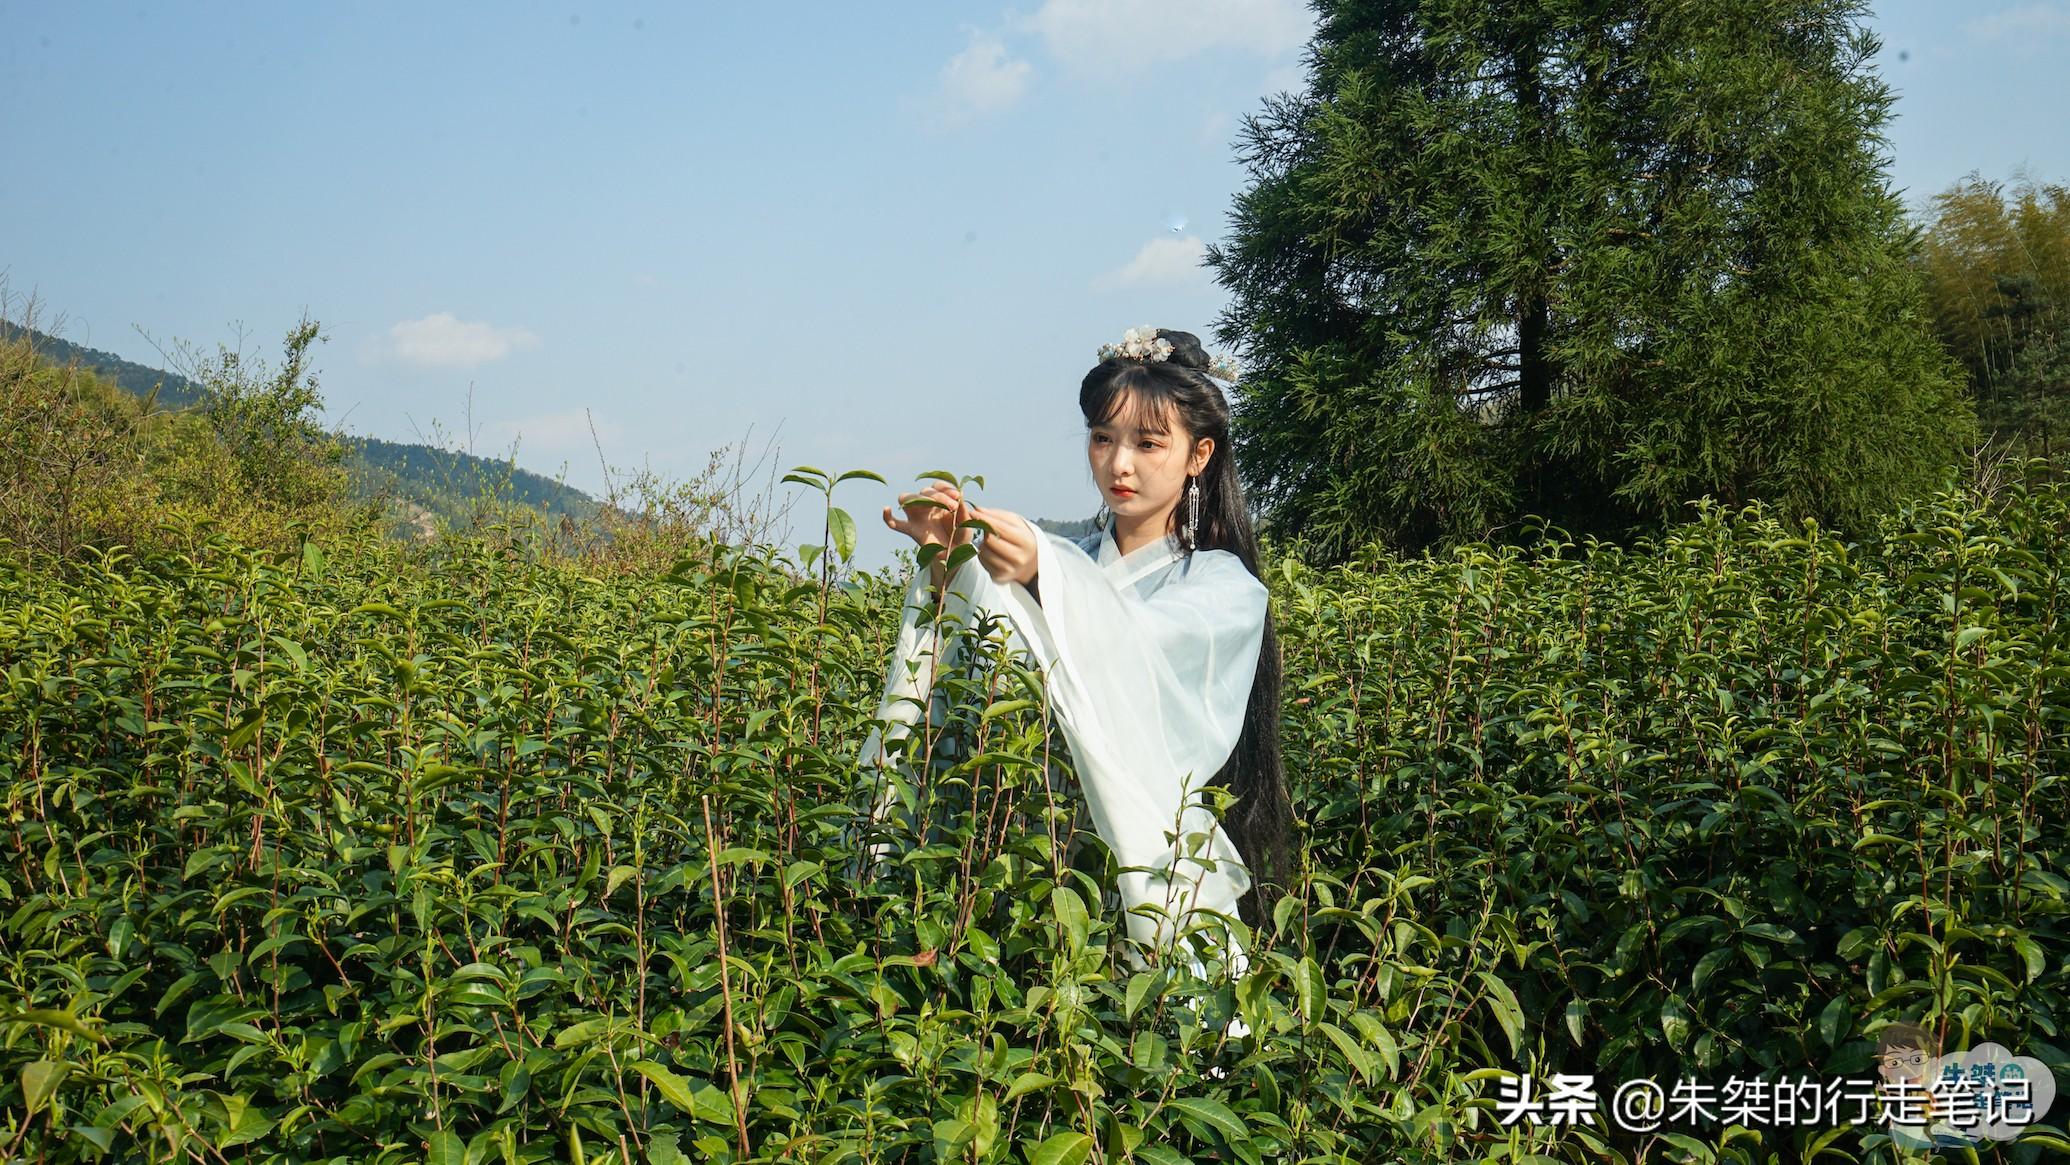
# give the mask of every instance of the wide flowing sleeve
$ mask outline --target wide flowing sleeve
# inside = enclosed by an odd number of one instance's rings
[[[1119,885],[1130,936],[1146,946],[1161,946],[1205,916],[1237,917],[1237,901],[1250,885],[1249,870],[1201,792],[1231,754],[1242,729],[1267,618],[1267,588],[1228,551],[1198,551],[1147,597],[1098,563],[1079,544],[1028,524],[1038,553],[1036,589],[995,582],[974,556],[950,576],[944,610],[972,623],[986,612],[1004,617],[1012,646],[1029,654],[1042,670],[1047,697],[1066,738],[1095,827],[1122,868]],[[928,593],[923,571],[907,594],[908,617],[893,655],[879,716],[888,726],[865,742],[863,762],[881,766],[886,741],[902,738],[924,707],[940,642],[936,632],[911,618]]]
[[[856,758],[870,805],[865,818],[852,826],[847,837],[860,847],[854,876],[867,876],[893,852],[894,843],[883,841],[861,846],[859,839],[871,824],[890,819],[902,805],[909,815],[918,811],[916,786],[903,778],[897,759],[915,746],[914,732],[925,713],[930,728],[940,725],[944,711],[932,694],[941,671],[969,658],[968,647],[987,619],[1003,621],[1008,651],[1033,654],[1010,620],[1006,595],[973,556],[958,566],[944,589],[938,614],[928,568],[917,569],[902,598],[900,624],[893,643],[874,722]]]
[[[1267,612],[1267,589],[1228,551],[1196,551],[1162,587],[1145,598],[1069,541],[1032,528],[1038,549],[1037,586],[1040,602],[1018,583],[1002,588],[1016,626],[1031,644],[1068,741],[1094,823],[1122,866],[1121,889],[1130,934],[1143,944],[1161,945],[1203,913],[1237,918],[1237,901],[1252,883],[1242,857],[1200,793],[1230,755],[1240,735],[1259,658]]]
[[[892,648],[874,726],[858,754],[858,766],[869,787],[871,807],[866,818],[871,824],[886,819],[900,802],[902,787],[892,758],[908,740],[923,712],[932,708],[932,692],[938,669],[942,664],[943,630],[933,619],[932,591],[927,568],[916,571],[903,596],[900,626]],[[944,615],[971,614],[969,589],[951,587],[944,601]],[[859,874],[881,863],[891,850],[891,843],[881,842],[869,845],[863,852]],[[906,784],[902,789],[910,797],[914,791]]]

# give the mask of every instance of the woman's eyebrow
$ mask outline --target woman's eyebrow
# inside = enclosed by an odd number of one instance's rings
[[[1165,436],[1169,434],[1169,429],[1164,427],[1154,428],[1137,428],[1131,431],[1141,434],[1160,436]],[[1093,425],[1094,431],[1119,431],[1119,427],[1104,423]]]

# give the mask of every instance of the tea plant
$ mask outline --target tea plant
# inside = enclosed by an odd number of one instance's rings
[[[1285,750],[1307,846],[1301,882],[1250,942],[1257,969],[1236,984],[1123,960],[1112,858],[1090,830],[1036,676],[989,626],[942,628],[972,650],[939,680],[945,711],[897,749],[892,775],[910,812],[858,838],[870,790],[854,762],[880,693],[902,580],[833,571],[848,547],[839,518],[805,555],[708,540],[663,570],[599,573],[495,539],[452,536],[421,547],[343,536],[290,554],[214,538],[192,552],[97,550],[63,575],[0,557],[0,1155],[38,1160],[266,1161],[1349,1162],[1898,1159],[1873,1127],[1623,1131],[1497,1121],[1500,1074],[1697,1077],[1870,1074],[1875,1030],[1898,1018],[1945,1030],[1948,1048],[1994,1040],[2070,1073],[2059,1030],[2070,979],[2064,544],[2070,521],[2062,487],[2032,475],[1994,503],[1954,490],[1892,517],[1864,544],[1713,506],[1657,543],[1626,551],[1544,530],[1532,545],[1318,571],[1270,559],[1288,686]],[[1980,1149],[2027,1162],[2070,1148],[2059,1112],[2015,1146]],[[881,869],[854,861],[864,841],[892,843]]]

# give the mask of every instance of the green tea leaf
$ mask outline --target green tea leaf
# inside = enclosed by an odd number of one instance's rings
[[[1126,988],[1123,1015],[1127,1019],[1132,1019],[1141,1008],[1145,1000],[1156,986],[1157,976],[1150,971],[1142,971],[1132,976]]]
[[[1052,889],[1051,902],[1053,911],[1063,928],[1069,951],[1084,949],[1089,932],[1089,920],[1085,904],[1076,892],[1069,887],[1059,886]]]
[[[693,1093],[691,1081],[650,1060],[640,1060],[633,1063],[633,1068],[653,1084],[667,1102],[686,1114],[697,1115],[697,1103]]]
[[[1218,1131],[1231,1142],[1240,1143],[1248,1140],[1248,1131],[1241,1118],[1220,1101],[1199,1097],[1179,1097],[1170,1101],[1170,1107]]]
[[[1379,1068],[1372,1054],[1361,1046],[1347,1033],[1332,1023],[1325,1022],[1319,1025],[1320,1029],[1354,1067],[1363,1081],[1368,1084],[1376,1083],[1381,1077]]]
[[[1297,1007],[1303,1018],[1312,1023],[1320,1019],[1324,1013],[1327,996],[1327,986],[1321,966],[1312,958],[1304,955],[1297,961],[1294,982],[1297,998]]]
[[[1052,1086],[1056,1081],[1052,1075],[1035,1072],[1025,1072],[1016,1077],[1001,1098],[1001,1103],[1008,1103],[1027,1093]]]
[[[844,509],[833,507],[827,513],[828,529],[834,551],[839,560],[845,562],[853,558],[857,537],[856,524],[852,516]]]
[[[69,1067],[66,1063],[43,1060],[36,1060],[23,1065],[20,1071],[20,1084],[24,1100],[25,1115],[32,1116],[40,1111],[56,1092]]]
[[[1488,991],[1487,999],[1490,1010],[1509,1042],[1512,1055],[1521,1054],[1524,1032],[1522,1009],[1512,989],[1500,978],[1491,972],[1483,970],[1476,973]]]
[[[1046,1139],[1028,1153],[1028,1165],[1084,1165],[1096,1143],[1084,1133],[1070,1131],[1058,1133]]]

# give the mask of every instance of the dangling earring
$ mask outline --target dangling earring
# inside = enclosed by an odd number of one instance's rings
[[[1105,531],[1112,518],[1111,512],[1104,498],[1093,520],[1097,530]]]
[[[1189,479],[1188,495],[1189,515],[1187,526],[1187,539],[1189,547],[1197,545],[1197,531],[1199,515],[1199,495],[1198,478],[1195,476]]]

